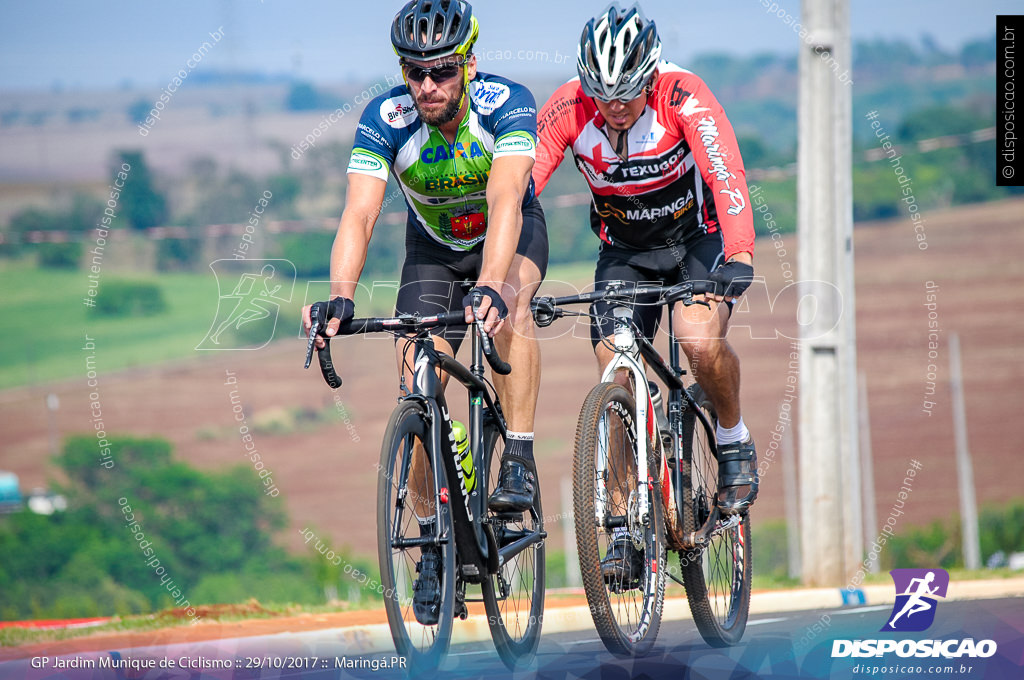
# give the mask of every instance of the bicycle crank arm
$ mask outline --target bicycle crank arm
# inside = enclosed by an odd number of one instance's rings
[[[698,548],[703,549],[712,539],[737,526],[742,522],[742,515],[732,515],[726,520],[721,522],[717,521],[713,523],[709,522],[704,529],[698,532],[692,532],[685,537],[684,545],[684,549],[689,549]]]
[[[727,521],[718,523],[711,533],[710,538],[714,538],[731,529],[739,525],[743,519],[742,515],[731,515]]]
[[[547,536],[547,532],[542,531],[538,532],[534,532],[498,550],[498,567],[502,565],[508,560],[526,549],[531,547],[544,541]]]
[[[416,547],[422,547],[428,545],[438,545],[442,543],[446,543],[447,539],[443,537],[428,536],[413,538],[397,538],[392,541],[392,549],[402,549]]]

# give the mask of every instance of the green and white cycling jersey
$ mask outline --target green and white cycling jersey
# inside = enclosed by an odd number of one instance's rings
[[[494,158],[512,155],[536,156],[537,111],[534,98],[526,87],[500,77],[479,73],[470,84],[470,108],[459,127],[455,142],[450,145],[439,130],[422,122],[414,106],[412,97],[405,85],[396,87],[371,101],[363,110],[347,172],[371,175],[387,181],[389,171],[395,174],[409,209],[409,221],[428,237],[456,251],[469,250],[484,239],[487,223],[486,186]],[[522,204],[528,204],[535,197],[532,178]]]

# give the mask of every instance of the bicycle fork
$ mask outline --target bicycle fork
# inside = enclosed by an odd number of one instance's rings
[[[633,376],[635,389],[636,414],[626,413],[619,414],[627,422],[635,417],[636,433],[636,470],[637,488],[647,487],[653,482],[648,469],[648,445],[658,437],[657,425],[650,407],[651,399],[645,371],[639,359],[639,350],[629,326],[617,326],[615,333],[616,355],[605,368],[602,377],[602,382],[614,382],[617,371],[624,368]],[[630,494],[627,515],[622,518],[609,518],[607,509],[608,497],[607,480],[609,452],[606,447],[598,447],[596,466],[595,507],[596,520],[599,526],[607,528],[626,526],[633,532],[640,526],[647,526],[650,521],[650,506],[649,495],[645,493]],[[599,423],[600,441],[609,443],[611,434],[607,418]]]
[[[443,451],[442,447],[448,443],[442,441],[443,422],[447,415],[436,401],[439,394],[443,400],[441,384],[428,353],[417,346],[414,365],[413,390],[402,399],[419,401],[424,406],[430,450],[436,452]],[[407,509],[410,492],[408,486],[412,463],[412,445],[409,441],[408,448],[409,464],[401,470],[398,486],[397,510],[391,529],[392,548],[402,549],[433,544],[438,546],[451,540],[451,535],[442,535],[439,530],[435,535],[415,538],[400,538],[402,516]],[[435,526],[439,528],[446,526],[441,514],[448,512],[449,492],[445,472],[432,462],[429,466],[433,489],[432,503]],[[430,455],[427,450],[421,455]]]

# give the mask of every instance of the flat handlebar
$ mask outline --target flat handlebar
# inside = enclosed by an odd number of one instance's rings
[[[562,297],[535,297],[531,302],[531,309],[536,325],[543,327],[549,325],[557,318],[565,314],[559,307],[566,305],[596,302],[606,300],[635,303],[649,297],[657,304],[669,304],[680,300],[685,305],[702,304],[709,307],[707,302],[692,300],[693,296],[707,293],[711,288],[706,281],[689,281],[671,286],[637,286],[627,285],[623,282],[614,282],[604,289]]]

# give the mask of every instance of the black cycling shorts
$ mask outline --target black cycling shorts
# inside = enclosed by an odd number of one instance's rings
[[[478,279],[482,265],[484,242],[479,243],[468,251],[454,251],[431,240],[420,232],[416,226],[408,224],[406,235],[406,258],[402,269],[401,282],[396,302],[396,314],[417,314],[425,316],[462,309],[462,300]],[[522,208],[522,229],[516,253],[532,261],[538,267],[542,280],[546,273],[548,258],[548,237],[544,212],[537,198]],[[436,332],[452,345],[453,352],[457,352],[466,332],[466,327],[452,327]]]
[[[646,250],[637,250],[602,243],[595,273],[595,290],[606,289],[608,281],[623,281],[637,285],[642,284],[662,286],[670,286],[690,280],[697,281],[707,280],[709,274],[724,261],[723,239],[719,230],[708,234],[700,233],[680,244],[673,244],[666,247]],[[633,306],[633,320],[645,337],[652,341],[657,330],[664,305],[638,304]],[[595,348],[601,338],[613,335],[614,329],[610,304],[602,301],[594,304],[594,312],[600,317],[591,320],[591,339]]]

